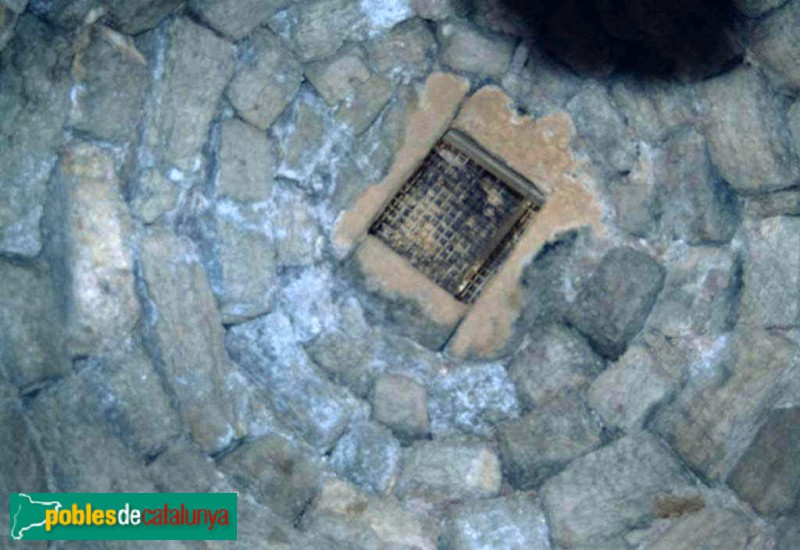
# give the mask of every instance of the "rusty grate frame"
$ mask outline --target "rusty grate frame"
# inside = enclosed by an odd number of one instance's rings
[[[530,220],[545,202],[544,194],[533,184],[461,132],[451,129],[436,145],[421,165],[388,203],[370,226],[369,233],[381,240],[426,276],[463,303],[472,304],[512,251]]]

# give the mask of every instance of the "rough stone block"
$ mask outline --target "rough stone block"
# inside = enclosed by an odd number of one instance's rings
[[[165,31],[166,45],[164,56],[163,78],[156,87],[155,100],[148,105],[146,143],[153,153],[166,164],[163,169],[173,165],[184,171],[198,170],[202,148],[207,139],[211,121],[217,109],[218,101],[234,72],[235,63],[233,46],[210,31],[184,18],[180,18],[173,21]]]
[[[709,550],[719,550],[761,548],[774,548],[774,540],[767,530],[742,513],[719,509],[705,509],[693,514],[688,515],[667,526],[654,527],[655,534],[643,547],[649,550],[695,550],[701,548]]]
[[[784,107],[778,97],[768,87],[756,70],[743,67],[707,81],[700,86],[700,95],[707,105],[707,122],[705,130],[711,158],[725,180],[738,192],[749,194],[768,192],[791,186],[800,179],[800,166],[785,128],[786,119]]]
[[[138,217],[147,224],[152,224],[166,213],[174,208],[180,195],[178,187],[155,170],[148,170],[142,174],[136,187],[134,197],[131,202],[131,208],[134,216]]]
[[[314,209],[313,203],[306,194],[291,186],[281,185],[274,195],[274,210],[269,213],[269,221],[274,239],[276,255],[278,264],[283,267],[297,267],[314,265],[321,257],[324,241]]]
[[[174,440],[181,432],[180,419],[151,362],[141,349],[135,348],[125,350],[118,350],[102,356],[93,357],[76,363],[76,367],[86,379],[88,393],[83,395],[88,407],[98,410],[121,440],[139,456],[148,457],[156,455],[165,449],[170,441]]]
[[[620,247],[612,250],[604,256],[595,272],[581,284],[575,301],[567,312],[567,317],[575,327],[594,343],[596,349],[609,358],[616,358],[624,351],[628,343],[641,329],[662,287],[665,275],[663,267],[647,254],[625,247]]]
[[[632,431],[642,428],[649,415],[654,408],[671,396],[675,388],[672,380],[662,371],[649,349],[644,346],[633,346],[626,351],[615,364],[601,374],[594,382],[588,391],[588,403],[600,416],[607,426]]]
[[[793,327],[800,324],[800,217],[775,217],[752,223],[747,229],[749,253],[744,262],[744,286],[741,313],[743,320],[759,326],[768,327]]]
[[[561,548],[615,548],[622,545],[619,539],[632,526],[646,526],[656,519],[653,500],[660,495],[683,495],[693,489],[687,475],[666,449],[651,435],[642,433],[636,436],[629,436],[573,462],[567,469],[544,485],[541,494],[550,522],[552,538]]]
[[[544,514],[539,504],[533,499],[527,496],[511,497],[476,501],[458,506],[449,516],[442,537],[444,550],[482,550],[490,548],[512,550],[550,550],[549,532]]]
[[[114,434],[108,422],[98,420],[104,417],[99,401],[86,397],[93,395],[92,384],[88,376],[78,374],[38,393],[30,405],[30,420],[39,435],[47,471],[52,473],[55,486],[51,490],[62,492],[86,491],[91,492],[152,492],[156,490],[146,477],[144,459],[133,455]]]
[[[576,399],[568,399],[543,406],[517,420],[508,421],[499,426],[498,434],[503,472],[513,487],[525,490],[537,487],[546,479],[557,473],[575,459],[590,452],[601,444],[600,427],[584,404]]]
[[[499,493],[502,480],[500,462],[496,454],[485,444],[456,439],[448,439],[417,443],[403,451],[402,468],[395,490],[398,497],[403,499],[420,498],[432,502],[439,502],[471,498],[485,498],[495,496]]]
[[[391,428],[395,435],[403,441],[409,442],[414,439],[426,437],[430,431],[430,425],[428,412],[426,388],[412,379],[401,375],[385,374],[378,378],[375,384],[372,397],[372,413],[375,420]]]
[[[751,50],[775,86],[795,91],[800,90],[800,69],[796,61],[800,53],[800,41],[795,30],[800,23],[800,6],[795,2],[788,2],[784,7],[776,10],[758,22],[752,30],[751,39]]]
[[[276,254],[275,245],[262,226],[258,217],[244,207],[233,216],[227,209],[218,207],[216,222],[217,239],[215,244],[216,256],[220,269],[219,285],[215,289],[218,299],[223,322],[227,324],[245,321],[267,312],[271,307],[276,284]]]
[[[275,14],[291,5],[294,0],[190,0],[189,6],[199,17],[221,33],[236,40],[242,39],[259,26],[265,23]]]
[[[126,34],[135,35],[155,27],[171,13],[179,8],[182,0],[108,0],[108,4],[112,14],[112,18],[116,27]]]
[[[69,106],[69,65],[65,62],[68,43],[34,16],[24,15],[17,24],[17,38],[9,48],[9,61],[0,66],[0,78],[4,83],[0,92],[0,109],[4,113],[0,123],[0,139],[4,144],[0,149],[0,172],[3,176],[3,184],[0,188],[0,252],[34,258],[42,249],[41,226],[48,181],[57,159],[55,151],[62,139],[62,128],[66,120]]]
[[[254,33],[251,43],[252,50],[245,63],[239,66],[227,92],[228,97],[240,116],[246,121],[263,130],[267,129],[293,99],[300,87],[303,77],[301,68],[291,53],[281,43],[280,39],[266,29],[262,29]]]
[[[383,548],[412,548],[422,550],[433,550],[437,549],[438,529],[434,522],[429,522],[407,510],[395,499],[388,497],[372,497],[357,491],[353,486],[338,480],[327,482],[303,518],[301,524],[304,531],[322,534],[334,543],[330,549],[345,547],[357,550],[377,550]]]
[[[601,86],[592,86],[579,93],[566,106],[572,115],[581,145],[587,150],[594,161],[603,168],[619,173],[629,171],[634,165],[636,158],[636,145],[628,131],[624,118],[614,107],[607,92]]]
[[[75,95],[72,124],[79,130],[85,131],[98,138],[124,143],[137,141],[139,133],[139,123],[146,91],[150,83],[150,76],[146,60],[129,39],[105,27],[92,31],[92,40],[79,59],[82,75],[82,88]]]
[[[728,331],[733,325],[737,316],[739,287],[741,283],[741,267],[736,255],[727,250],[708,247],[692,247],[685,251],[675,262],[670,264],[662,292],[659,297],[647,322],[648,326],[656,329],[666,336],[671,338],[684,337],[692,334],[705,335],[716,335]]]
[[[681,84],[674,81],[643,81],[639,79],[629,78],[615,83],[611,90],[612,98],[626,118],[628,123],[640,138],[651,143],[659,142],[677,127],[691,125],[696,117],[696,87]]]
[[[729,477],[728,482],[733,489],[759,512],[763,514],[784,515],[792,512],[799,502],[800,494],[800,418],[800,407],[772,410],[752,443]]]
[[[528,410],[577,392],[588,386],[591,382],[605,367],[605,361],[594,352],[586,341],[580,335],[560,325],[550,325],[533,330],[528,344],[513,357],[509,369],[510,374],[517,387],[522,405]]]
[[[432,64],[431,55],[436,47],[435,37],[423,20],[415,19],[399,25],[385,35],[377,37],[374,41],[367,44],[369,58],[378,70],[393,78],[408,80],[422,77],[428,73]]]
[[[68,374],[72,370],[64,352],[64,337],[58,317],[54,290],[49,271],[39,266],[28,268],[0,262],[0,332],[3,336],[0,346],[0,361],[3,377],[20,389],[26,389],[53,378]]]
[[[294,341],[293,328],[289,319],[281,313],[274,313],[229,329],[226,340],[227,347],[233,358],[242,368],[266,397],[276,413],[288,427],[296,431],[318,451],[324,452],[330,449],[346,428],[355,407],[354,400],[341,388],[337,386],[316,370],[301,348]]]
[[[497,77],[502,75],[508,70],[514,51],[515,43],[504,36],[486,34],[466,24],[447,22],[440,27],[439,36],[442,47],[438,58],[442,64],[458,71],[478,73]]]
[[[492,432],[495,424],[503,420],[517,417],[520,411],[516,389],[503,366],[498,364],[486,365],[461,365],[451,371],[443,373],[432,381],[428,393],[428,406],[433,434],[437,436],[458,431],[470,434],[488,435]]]
[[[388,492],[394,485],[401,453],[400,445],[388,429],[373,422],[357,422],[340,438],[331,454],[331,465],[338,474],[368,493],[382,494]]]
[[[273,434],[255,441],[245,443],[220,461],[220,470],[228,475],[234,485],[241,491],[253,494],[256,500],[267,506],[277,514],[290,521],[295,521],[320,489],[321,481],[321,472],[300,447],[281,435]]]
[[[241,202],[262,202],[268,199],[272,191],[275,169],[275,155],[272,142],[264,134],[247,124],[235,119],[231,119],[222,123],[221,128],[219,158],[218,157],[219,168],[216,191],[220,195]]]
[[[143,272],[152,325],[151,330],[158,349],[167,382],[178,398],[181,416],[198,446],[209,453],[224,449],[234,438],[247,435],[240,413],[245,396],[242,390],[240,376],[225,352],[222,321],[204,270],[189,242],[163,230],[148,237],[142,247]]]
[[[345,100],[336,115],[336,120],[348,126],[354,134],[359,135],[366,131],[376,119],[392,97],[394,89],[389,80],[379,76],[372,76],[367,81],[357,84],[351,97]]]
[[[747,450],[758,431],[762,419],[783,388],[786,379],[796,371],[799,353],[796,344],[784,337],[757,330],[747,330],[737,334],[725,352],[724,363],[728,372],[720,380],[702,385],[691,385],[680,394],[675,402],[661,411],[655,421],[655,428],[692,468],[710,480],[726,479]]]
[[[370,76],[370,72],[365,63],[363,51],[358,48],[351,48],[342,51],[331,57],[305,65],[305,75],[309,81],[329,105],[335,105],[347,97],[353,95],[358,84],[366,82]]]
[[[662,212],[662,229],[675,239],[681,239],[689,243],[722,243],[730,241],[737,227],[737,201],[734,193],[717,175],[711,164],[707,151],[705,139],[693,129],[668,139],[656,161],[655,174],[661,196]]]
[[[117,340],[125,338],[139,319],[140,307],[134,288],[134,259],[127,240],[131,227],[127,207],[122,197],[114,160],[111,154],[93,145],[78,143],[62,152],[57,179],[60,192],[65,199],[61,204],[65,246],[53,252],[57,257],[56,280],[64,281],[68,298],[67,324],[70,352],[74,355],[83,355],[100,351],[114,345]]]

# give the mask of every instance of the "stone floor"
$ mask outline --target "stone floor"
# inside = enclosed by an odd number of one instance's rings
[[[239,540],[235,543],[163,542],[169,548],[369,549],[794,550],[800,548],[800,62],[800,0],[736,0],[724,47],[656,76],[628,70],[612,46],[587,30],[600,23],[553,14],[550,28],[577,35],[537,34],[502,0],[0,0],[0,525],[8,525],[8,491],[239,491]],[[511,165],[540,179],[552,207],[533,223],[530,249],[498,283],[495,305],[455,323],[430,323],[438,312],[407,287],[387,288],[359,264],[357,214],[452,124],[481,134]],[[51,543],[50,548],[152,548],[153,543]],[[608,36],[626,36],[611,24]]]

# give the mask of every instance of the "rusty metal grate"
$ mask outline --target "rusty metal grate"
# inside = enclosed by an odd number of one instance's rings
[[[474,302],[485,285],[497,271],[520,238],[527,223],[544,202],[544,196],[535,186],[484,150],[464,134],[451,130],[435,147],[414,174],[391,200],[373,223],[369,232],[409,261],[417,269],[460,301],[470,304]]]

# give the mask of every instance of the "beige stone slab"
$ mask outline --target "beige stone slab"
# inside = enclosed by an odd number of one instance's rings
[[[455,356],[489,358],[501,352],[511,335],[522,305],[519,283],[524,268],[544,245],[560,233],[577,227],[590,226],[599,234],[603,234],[602,207],[592,190],[591,183],[577,176],[580,164],[570,148],[574,127],[568,114],[559,112],[537,119],[519,115],[512,107],[512,101],[500,88],[488,86],[478,91],[466,102],[453,125],[468,134],[485,148],[504,160],[513,168],[543,189],[547,196],[547,203],[534,218],[505,264],[489,283],[459,327],[449,345],[449,351]]]
[[[428,78],[422,91],[411,105],[407,114],[404,141],[397,153],[390,172],[383,181],[368,188],[366,192],[359,197],[354,206],[339,217],[333,240],[339,255],[343,257],[350,253],[355,245],[366,233],[372,220],[418,167],[438,140],[446,131],[454,117],[459,106],[469,89],[469,81],[456,75],[444,73],[433,73]]]

